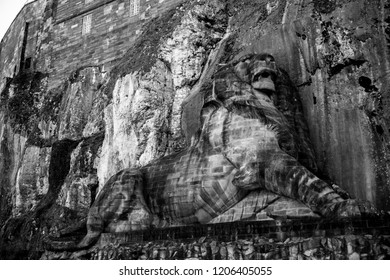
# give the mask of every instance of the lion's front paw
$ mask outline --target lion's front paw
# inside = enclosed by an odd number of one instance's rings
[[[374,217],[379,216],[380,212],[369,202],[360,200],[352,199],[348,199],[346,200],[340,201],[328,204],[324,207],[323,216],[330,218],[340,219],[341,218],[366,217]]]

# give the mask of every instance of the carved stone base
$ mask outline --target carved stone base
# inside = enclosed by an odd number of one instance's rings
[[[41,259],[158,259],[204,259],[208,260],[217,259],[294,259],[390,259],[390,218],[380,218],[378,219],[351,219],[339,221],[331,221],[315,219],[285,220],[279,220],[256,222],[240,222],[210,225],[204,225],[170,228],[121,234],[103,233],[97,244],[88,250],[76,252],[66,252],[56,253],[46,251]]]

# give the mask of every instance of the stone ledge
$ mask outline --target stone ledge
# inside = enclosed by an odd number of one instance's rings
[[[135,231],[130,233],[103,233],[98,243],[101,246],[111,243],[122,244],[130,244],[136,242],[142,242],[174,240],[192,240],[204,237],[212,238],[223,242],[232,241],[244,238],[250,238],[258,235],[284,242],[287,238],[296,237],[306,238],[316,236],[321,236],[328,237],[340,235],[353,234],[390,235],[390,218],[381,218],[363,219],[359,218],[334,221],[308,218],[310,219],[290,220],[281,220],[240,222],[186,226],[139,231]]]
[[[256,222],[237,222],[225,224],[191,226],[141,231],[123,234],[103,233],[97,244],[88,250],[76,252],[52,252],[46,250],[41,259],[119,259],[134,260],[141,259],[162,260],[169,259],[240,260],[269,260],[273,259],[296,260],[323,260],[327,259],[338,260],[381,259],[390,259],[390,218],[378,218],[376,219],[352,219],[335,221],[312,219],[302,220],[280,220]]]
[[[390,259],[390,235],[372,236],[374,235],[350,235],[352,234],[329,237],[312,237],[308,238],[298,237],[289,238],[282,242],[257,236],[251,239],[240,239],[236,241],[224,242],[217,241],[210,238],[203,238],[196,240],[184,242],[170,241],[161,241],[118,246],[113,244],[107,245],[102,248],[96,247],[83,254],[89,259],[110,260],[108,259],[137,260],[192,260],[196,259],[211,260],[359,260]],[[77,259],[77,253],[69,256],[70,259]]]

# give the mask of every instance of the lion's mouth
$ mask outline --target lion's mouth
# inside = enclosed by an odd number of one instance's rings
[[[273,71],[269,69],[263,69],[263,70],[257,73],[253,76],[252,83],[253,88],[259,91],[261,91],[267,94],[271,94],[276,91],[275,90],[275,86],[274,81],[276,77],[276,73]]]

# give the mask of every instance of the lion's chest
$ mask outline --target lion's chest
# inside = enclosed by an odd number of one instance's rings
[[[263,120],[244,113],[245,114],[238,114],[225,110],[220,110],[210,119],[209,140],[214,150],[223,151],[224,155],[226,156],[237,165],[240,165],[249,160],[263,160],[259,157],[264,157],[264,152],[271,153],[280,149],[278,145],[277,133],[271,126],[266,124]]]
[[[188,222],[196,222],[200,220],[195,215],[201,209],[206,209],[210,219],[223,212],[229,208],[246,195],[246,192],[242,192],[231,183],[233,178],[235,169],[227,159],[222,154],[216,153],[200,154],[189,149],[186,153],[179,154],[174,160],[168,157],[161,160],[158,165],[153,165],[148,167],[145,178],[145,196],[148,206],[152,212],[164,219],[170,219]]]
[[[198,143],[179,154],[165,157],[146,168],[145,195],[150,210],[154,213],[159,214],[160,218],[169,218],[188,222],[201,221],[206,221],[224,212],[246,196],[248,191],[237,188],[232,182],[235,174],[243,162],[254,153],[256,149],[261,149],[267,146],[274,146],[276,142],[275,133],[260,121],[256,119],[243,117],[224,110],[219,110],[211,115],[204,124],[203,133]],[[234,162],[228,157],[233,156]]]

